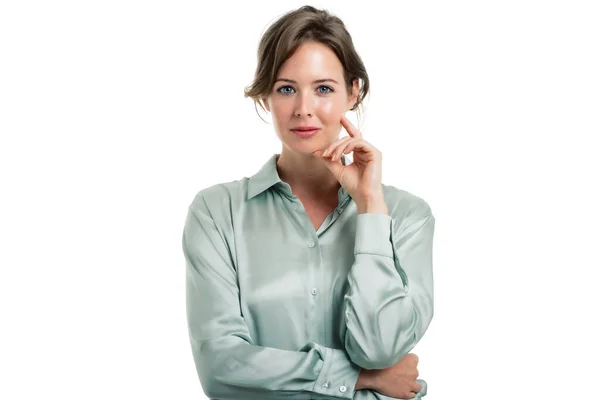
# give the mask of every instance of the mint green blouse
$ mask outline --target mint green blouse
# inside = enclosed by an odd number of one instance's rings
[[[415,195],[389,185],[382,185],[389,214],[373,213],[357,214],[356,204],[342,187],[338,192],[338,205],[316,230],[298,198],[278,175],[276,165],[279,154],[274,154],[258,172],[249,178],[219,184],[200,190],[189,206],[181,242],[186,262],[186,307],[189,334],[194,361],[203,391],[211,399],[391,399],[372,390],[354,390],[360,369],[383,369],[394,364],[411,351],[424,334],[433,316],[432,246],[435,220],[428,203]],[[423,387],[417,398],[426,395],[427,383],[419,378]],[[346,166],[350,162],[345,155],[342,161]]]

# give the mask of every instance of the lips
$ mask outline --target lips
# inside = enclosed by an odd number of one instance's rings
[[[301,126],[297,126],[291,129],[294,131],[310,131],[315,130],[320,128],[313,126],[309,126],[299,125]]]
[[[314,129],[307,130],[305,129],[292,129],[292,132],[298,136],[301,137],[306,138],[311,137],[319,131],[321,129],[316,128]]]

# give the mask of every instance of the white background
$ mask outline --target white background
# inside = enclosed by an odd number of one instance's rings
[[[268,25],[283,13],[306,4],[294,1],[232,2],[106,1],[3,1],[0,6],[0,269],[0,399],[204,399],[191,354],[185,315],[185,275],[181,236],[188,204],[202,187],[253,175],[281,147],[271,124],[264,124],[242,90],[253,80],[258,40]],[[434,264],[436,310],[433,322],[414,352],[420,356],[420,376],[429,383],[429,400],[466,399],[531,399],[600,398],[597,382],[600,332],[598,325],[599,213],[600,15],[596,1],[429,1],[425,2],[329,1],[309,3],[330,10],[344,20],[371,77],[372,89],[361,128],[365,138],[384,152],[383,181],[427,199],[436,217]]]

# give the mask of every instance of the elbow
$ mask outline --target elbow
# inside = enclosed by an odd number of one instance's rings
[[[202,390],[205,396],[209,399],[224,398],[224,388],[222,382],[220,382],[217,376],[216,371],[208,366],[204,368],[198,368],[198,374]]]
[[[228,377],[226,373],[220,373],[214,368],[208,366],[203,370],[199,370],[199,377],[202,390],[207,399],[231,399],[235,398],[235,388],[230,387],[233,377]]]
[[[396,364],[412,350],[424,334],[433,316],[433,306],[427,309],[414,307],[411,301],[409,309],[405,308],[406,304],[401,303],[399,308],[389,308],[380,312],[372,318],[359,318],[356,313],[346,312],[345,327],[345,332],[342,338],[347,353],[352,362],[364,369],[384,369]]]
[[[217,384],[216,386],[214,380],[209,379],[208,380],[206,376],[201,378],[201,384],[202,390],[207,399],[212,399],[219,398],[219,391],[217,388]]]
[[[409,338],[405,335],[401,335],[395,343],[390,346],[386,346],[381,342],[372,341],[361,344],[353,339],[347,339],[346,348],[351,361],[362,368],[369,370],[376,370],[389,368],[397,363],[413,349],[416,344],[416,337],[413,333]]]
[[[223,367],[226,357],[227,350],[218,351],[214,346],[213,341],[196,341],[192,340],[193,357],[198,377],[205,396],[209,399],[217,398],[222,399],[231,398],[231,393],[229,382],[231,378],[228,373],[228,369]]]
[[[197,373],[201,386],[205,396],[210,399],[215,397],[219,384],[216,378],[215,372],[209,363],[206,362],[208,356],[202,351],[203,347],[201,342],[192,340],[192,344],[193,352],[192,352]]]
[[[220,383],[214,379],[206,379],[206,377],[201,381],[201,385],[203,392],[207,399],[222,399],[224,400],[229,399],[233,399],[236,397],[231,397],[231,394],[226,390],[224,388],[221,383]]]
[[[419,331],[419,317],[413,308],[412,316],[404,321],[395,321],[390,325],[385,324],[382,320],[374,321],[369,324],[347,324],[344,341],[345,348],[352,362],[365,369],[385,369],[397,363],[412,350],[420,338]]]
[[[378,370],[387,368],[394,364],[390,358],[385,356],[370,354],[349,353],[349,357],[352,362],[362,368],[368,370]]]

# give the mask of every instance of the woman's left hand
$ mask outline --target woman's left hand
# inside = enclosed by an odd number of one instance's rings
[[[322,158],[327,166],[342,186],[350,195],[356,203],[358,208],[366,211],[366,207],[381,209],[385,207],[382,184],[382,153],[371,144],[364,140],[361,132],[342,114],[341,121],[342,125],[350,135],[339,139],[328,146],[325,151],[317,150],[312,155]],[[341,155],[353,152],[353,163],[346,165],[341,164]],[[382,211],[387,213],[387,209]]]

